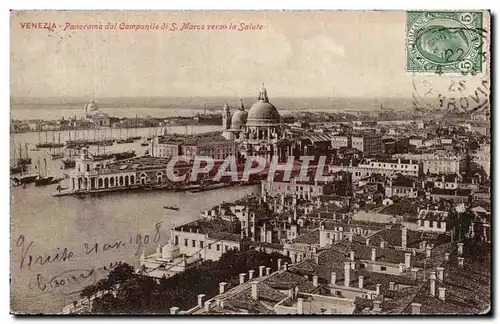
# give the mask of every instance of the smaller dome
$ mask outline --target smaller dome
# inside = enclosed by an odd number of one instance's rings
[[[231,129],[240,129],[245,126],[247,119],[248,113],[245,111],[237,110],[233,115],[231,121]]]
[[[239,130],[245,126],[247,120],[248,114],[244,109],[244,107],[242,99],[240,99],[240,107],[233,113],[231,121],[231,129],[235,130]]]
[[[161,253],[162,255],[160,256],[164,259],[168,259],[170,260],[174,259],[179,256],[179,247],[175,245],[169,240],[167,244],[163,246]]]

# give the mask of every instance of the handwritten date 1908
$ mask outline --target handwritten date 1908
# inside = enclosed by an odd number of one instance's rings
[[[43,266],[49,263],[62,263],[74,260],[80,256],[100,253],[110,251],[116,251],[128,245],[136,247],[135,255],[137,255],[144,247],[150,243],[159,243],[161,235],[160,232],[162,222],[154,224],[156,225],[152,234],[144,234],[139,233],[135,235],[131,235],[128,239],[117,240],[111,243],[109,242],[104,244],[96,242],[92,244],[86,243],[88,242],[83,243],[83,249],[82,253],[79,253],[66,247],[62,248],[57,248],[55,252],[42,254],[32,254],[31,250],[35,242],[33,241],[27,241],[24,235],[20,235],[16,242],[16,247],[22,249],[21,260],[19,265],[21,270],[25,268],[31,270],[32,266],[36,265]]]

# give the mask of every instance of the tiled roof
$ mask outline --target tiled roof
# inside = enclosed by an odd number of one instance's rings
[[[292,239],[292,243],[293,243],[311,244],[309,245],[318,244],[319,246],[320,240],[320,232],[318,228],[314,230],[299,236],[293,240]]]
[[[471,190],[469,189],[449,189],[433,188],[431,192],[431,194],[436,195],[441,195],[456,196],[460,196],[465,197],[463,196],[468,196],[471,194]]]
[[[299,292],[304,292],[309,293],[317,289],[312,283],[312,282],[300,275],[290,271],[281,271],[271,276],[263,282],[270,287],[279,290],[286,290],[297,287]]]
[[[392,228],[390,229],[383,229],[374,234],[372,234],[369,238],[370,245],[376,246],[380,246],[380,242],[384,241],[387,247],[392,246],[402,246],[402,229],[396,229]],[[407,230],[407,247],[418,247],[422,237],[422,233],[417,231]]]

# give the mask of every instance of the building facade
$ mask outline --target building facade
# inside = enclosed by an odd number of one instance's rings
[[[259,92],[258,101],[254,103],[247,113],[241,100],[239,109],[231,115],[227,102],[223,108],[222,136],[237,143],[240,154],[245,157],[250,156],[260,156],[270,161],[273,156],[278,156],[280,161],[286,161],[289,156],[294,155],[295,143],[280,122],[280,115],[276,107],[269,102],[267,91],[264,86]]]
[[[352,135],[352,147],[360,151],[365,155],[375,155],[382,154],[382,140],[381,135],[377,134],[368,133],[364,133],[359,135]]]

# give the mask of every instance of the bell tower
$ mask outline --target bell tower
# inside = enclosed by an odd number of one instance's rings
[[[231,116],[228,104],[227,105],[227,101],[224,105],[222,115],[222,129],[223,131],[231,129],[230,128],[230,124]]]

